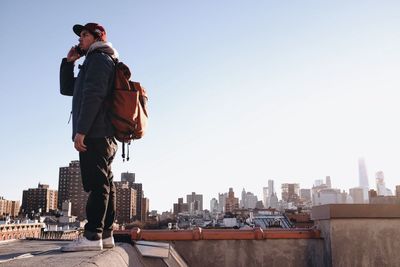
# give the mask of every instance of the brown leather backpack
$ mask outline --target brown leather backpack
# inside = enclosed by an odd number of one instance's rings
[[[125,143],[129,145],[132,140],[142,138],[146,131],[148,116],[146,104],[148,98],[145,89],[137,82],[130,81],[131,73],[128,66],[121,62],[117,61],[115,65],[115,77],[114,86],[109,103],[111,117],[111,121],[114,127],[115,133],[115,138],[123,144],[122,151],[122,156],[125,160]],[[129,146],[128,151],[127,160],[129,160]]]

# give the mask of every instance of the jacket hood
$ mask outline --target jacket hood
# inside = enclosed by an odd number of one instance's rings
[[[107,54],[111,56],[112,58],[117,59],[119,58],[119,55],[116,49],[114,47],[113,49],[112,43],[108,42],[100,41],[96,41],[90,46],[87,52],[87,54],[88,54],[94,51],[99,51]]]

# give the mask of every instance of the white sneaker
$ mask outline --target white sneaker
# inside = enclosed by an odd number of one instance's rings
[[[61,248],[61,251],[66,252],[86,251],[101,251],[103,248],[102,240],[88,240],[87,238],[82,236],[75,240],[69,244]]]
[[[103,239],[102,242],[103,240],[103,248],[114,248],[115,246],[115,244],[113,236],[111,236],[111,237]]]

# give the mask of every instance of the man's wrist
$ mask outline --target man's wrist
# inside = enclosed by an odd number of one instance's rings
[[[63,57],[63,62],[68,63],[74,65],[74,64],[76,60],[72,61],[69,61],[67,57],[65,57],[64,59]]]

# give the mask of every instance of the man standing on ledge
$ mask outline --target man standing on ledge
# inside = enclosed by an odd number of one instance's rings
[[[115,246],[112,232],[116,206],[116,193],[111,168],[111,164],[116,153],[117,145],[114,136],[114,132],[106,104],[106,100],[113,88],[115,59],[118,57],[118,53],[107,40],[105,28],[96,23],[88,23],[84,25],[73,25],[73,32],[79,36],[79,45],[71,48],[66,58],[62,60],[60,71],[60,90],[62,95],[72,96],[72,126],[73,130],[72,137],[75,149],[79,152],[80,165],[83,187],[86,192],[90,192],[86,206],[87,221],[83,236],[62,248],[61,251],[74,251],[101,250],[105,248],[111,248]],[[74,75],[74,62],[82,56],[86,56],[76,79]]]

